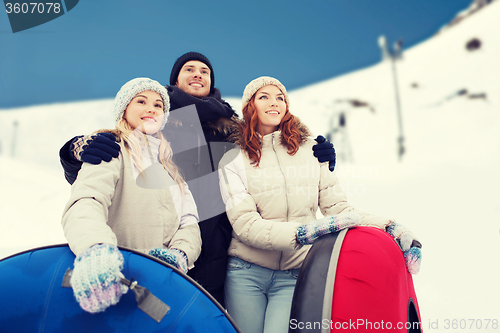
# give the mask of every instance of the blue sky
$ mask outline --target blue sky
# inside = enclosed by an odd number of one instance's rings
[[[122,0],[118,1],[81,0],[71,11],[56,19],[34,28],[12,34],[6,11],[0,11],[0,108],[5,108],[65,101],[85,100],[114,97],[123,83],[135,77],[146,76],[167,84],[172,66],[178,56],[189,51],[200,51],[211,60],[215,74],[215,84],[225,96],[241,96],[246,83],[259,76],[266,75],[277,77],[290,90],[375,64],[380,60],[380,50],[377,43],[378,36],[385,34],[391,44],[401,37],[406,49],[432,36],[437,30],[470,4],[472,0],[283,0],[223,1]]]

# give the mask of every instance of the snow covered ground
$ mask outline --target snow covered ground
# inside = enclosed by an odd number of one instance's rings
[[[347,140],[343,141],[340,135],[336,136],[345,146],[335,143],[340,156],[351,157],[351,163],[340,161],[337,172],[350,187],[349,201],[364,210],[395,218],[412,229],[423,243],[423,262],[421,271],[414,279],[424,326],[427,331],[460,331],[460,324],[467,323],[465,331],[484,332],[486,319],[500,320],[500,306],[497,300],[500,296],[500,204],[498,190],[500,183],[500,38],[499,29],[500,3],[495,2],[447,30],[405,52],[402,60],[396,63],[400,92],[406,153],[399,163],[397,153],[398,125],[391,66],[390,61],[292,92],[291,100],[298,115],[318,134],[329,132],[339,113],[345,112]],[[472,37],[482,41],[481,48],[472,52],[466,50],[465,45]],[[366,103],[373,108],[349,106],[345,99],[355,99]],[[454,318],[458,320],[458,328],[452,326]]]
[[[424,330],[428,332],[500,332],[500,194],[500,54],[500,2],[497,1],[428,40],[406,51],[397,66],[406,152],[400,161],[397,154],[398,125],[390,61],[290,92],[293,113],[300,117],[315,134],[331,134],[338,153],[337,173],[344,184],[350,202],[365,211],[395,218],[414,232],[423,243],[423,261],[420,273],[414,277]],[[58,150],[71,136],[114,126],[110,111],[112,99],[86,102],[57,104],[14,109],[0,110],[0,258],[22,250],[38,246],[65,242],[60,225],[62,209],[69,196],[70,186],[65,182],[58,158]],[[481,48],[468,52],[464,45],[473,38],[481,39]],[[346,127],[334,133],[340,113],[345,113]],[[349,99],[366,103],[372,108],[351,106]],[[227,98],[236,110],[240,109],[240,98]]]

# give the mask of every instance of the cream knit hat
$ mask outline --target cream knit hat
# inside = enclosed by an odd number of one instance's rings
[[[290,107],[290,103],[286,89],[282,83],[278,80],[274,78],[266,76],[262,76],[253,80],[246,86],[243,94],[242,103],[242,108],[244,108],[246,104],[250,101],[255,93],[261,88],[268,85],[273,85],[279,88],[284,95],[286,104]]]
[[[162,97],[163,101],[164,118],[161,128],[162,130],[167,121],[170,106],[168,94],[166,88],[158,82],[149,78],[135,78],[124,84],[116,95],[113,109],[113,113],[117,122],[122,118],[127,107],[133,98],[138,94],[145,91],[152,91],[158,93]]]

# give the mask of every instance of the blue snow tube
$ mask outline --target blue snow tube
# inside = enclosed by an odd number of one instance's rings
[[[159,323],[138,308],[134,293],[130,291],[122,297],[117,305],[110,307],[101,313],[91,314],[82,310],[74,298],[72,289],[62,287],[63,278],[67,269],[72,269],[75,256],[67,245],[63,244],[29,250],[0,260],[0,284],[1,288],[0,309],[0,331],[4,333],[11,332],[171,332],[240,332],[227,313],[202,287],[186,275],[157,259],[129,249],[120,248],[125,260],[124,274],[127,279],[133,279],[143,286],[171,308]]]

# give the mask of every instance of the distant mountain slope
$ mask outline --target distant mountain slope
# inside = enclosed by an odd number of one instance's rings
[[[473,159],[481,163],[499,159],[499,138],[500,82],[500,19],[500,1],[496,1],[457,25],[404,52],[403,57],[396,65],[401,101],[403,125],[407,146],[405,159],[436,162],[453,159],[466,163]],[[383,160],[396,160],[398,130],[394,87],[390,60],[373,66],[291,92],[292,110],[310,126],[315,133],[328,133],[337,122],[340,113],[345,113],[347,130],[356,162],[379,163]],[[473,37],[481,41],[480,49],[468,50],[466,45]],[[354,107],[348,100],[362,102],[371,107]],[[464,161],[464,151],[470,160]]]

